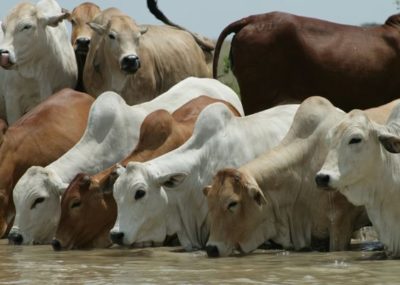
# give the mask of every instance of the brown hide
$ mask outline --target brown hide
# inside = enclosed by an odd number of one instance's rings
[[[90,107],[94,100],[91,96],[68,89],[64,89],[50,97],[26,114],[11,126],[8,129],[4,135],[2,143],[0,147],[0,235],[3,236],[7,233],[12,224],[11,222],[15,214],[15,210],[12,198],[12,190],[19,179],[30,166],[45,166],[57,159],[78,142],[86,127],[88,114]]]
[[[72,23],[71,40],[74,49],[78,67],[78,75],[77,90],[84,90],[83,83],[83,71],[87,55],[89,49],[90,41],[92,37],[92,31],[87,24],[93,20],[102,10],[95,4],[90,2],[86,2],[81,4],[74,8],[70,15],[68,19]]]
[[[190,76],[207,77],[211,76],[210,62],[204,52],[189,33],[169,26],[140,26],[133,19],[114,8],[104,10],[94,19],[91,26],[94,31],[92,41],[85,66],[83,78],[85,89],[96,97],[105,91],[111,90],[120,94],[129,105],[137,104],[154,98],[182,80]],[[123,59],[128,56],[136,56],[141,63],[131,71],[124,68]]]
[[[235,33],[231,46],[230,55],[232,70],[239,83],[245,114],[250,114],[273,106],[280,102],[301,101],[312,95],[319,95],[327,98],[336,106],[346,111],[356,108],[363,109],[384,104],[398,97],[400,90],[400,36],[400,14],[391,16],[383,25],[368,28],[338,24],[317,19],[303,17],[277,12],[250,16],[233,23],[226,27],[221,33],[216,46],[214,61],[214,78],[216,75],[218,59],[223,40],[229,33]]]
[[[112,193],[112,188],[117,176],[114,171],[117,167],[113,166],[89,178],[88,175],[80,174],[78,178],[73,181],[63,195],[61,202],[61,219],[55,236],[63,249],[98,247],[105,247],[111,245],[109,238],[109,232],[115,222],[117,214],[116,205]],[[144,120],[140,130],[140,136],[138,144],[131,154],[119,163],[124,167],[131,161],[143,162],[155,158],[180,146],[191,136],[196,119],[202,110],[211,103],[222,102],[229,106],[232,111],[236,116],[241,116],[231,104],[205,96],[201,96],[190,101],[177,110],[171,115],[166,110],[158,110],[151,113]]]

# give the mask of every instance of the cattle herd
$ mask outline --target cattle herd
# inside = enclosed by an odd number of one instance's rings
[[[267,242],[289,250],[348,250],[354,231],[371,224],[377,232],[387,257],[400,258],[400,227],[396,229],[396,218],[400,215],[400,145],[400,75],[400,14],[391,16],[383,25],[366,28],[339,24],[277,12],[250,16],[227,25],[215,43],[172,22],[159,10],[156,0],[147,0],[148,9],[166,25],[141,25],[116,8],[102,9],[93,3],[86,2],[69,11],[60,7],[56,0],[41,0],[35,4],[25,3],[16,5],[2,21],[0,36],[0,235],[15,245],[51,244],[54,250],[105,248],[114,244],[131,247],[145,247],[178,244],[186,251],[205,249],[209,257],[249,253]],[[216,79],[222,41],[233,32],[229,57],[232,70],[239,84],[242,99],[231,89]],[[67,20],[72,25],[71,40],[66,25]]]

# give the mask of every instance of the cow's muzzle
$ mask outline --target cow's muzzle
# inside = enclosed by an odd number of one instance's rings
[[[23,241],[23,238],[21,234],[15,232],[11,232],[8,236],[9,243],[12,244],[17,245],[21,245]]]
[[[112,242],[112,243],[120,245],[124,245],[123,244],[124,233],[122,232],[112,232],[114,231],[110,232],[110,238]]]
[[[324,190],[329,191],[333,191],[334,189],[330,187],[330,181],[331,179],[329,174],[320,173],[317,173],[316,177],[315,175],[315,181],[318,187],[322,188]]]
[[[123,57],[121,61],[121,70],[129,74],[133,74],[137,72],[137,71],[141,66],[140,60],[138,56],[134,55],[128,55],[124,57]]]
[[[60,251],[62,248],[61,242],[56,239],[53,239],[51,243],[52,246],[54,251]]]
[[[75,50],[77,53],[81,53],[86,54],[88,53],[89,47],[91,40],[90,38],[86,37],[80,37],[76,39],[75,44]]]
[[[10,57],[10,53],[9,51],[4,49],[0,49],[0,66],[4,68],[4,69],[8,69],[12,67],[14,63],[12,61]]]
[[[206,250],[208,257],[212,257],[213,258],[218,257],[220,256],[219,251],[217,246],[212,245],[208,245],[207,247],[206,245]]]

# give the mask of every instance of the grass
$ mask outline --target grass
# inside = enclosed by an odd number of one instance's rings
[[[227,71],[227,62],[229,62],[230,41],[224,41],[223,45],[222,46],[219,58],[218,67],[218,80],[225,84],[231,88],[240,96],[240,89],[236,79],[232,72],[230,68]]]

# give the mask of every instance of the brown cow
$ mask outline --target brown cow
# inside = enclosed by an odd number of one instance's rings
[[[90,2],[86,2],[79,5],[73,9],[68,18],[72,25],[71,40],[74,49],[78,67],[78,75],[77,90],[83,90],[83,71],[92,35],[92,31],[87,24],[93,20],[102,10],[95,4]]]
[[[398,97],[400,90],[400,36],[400,13],[389,17],[383,25],[367,28],[340,24],[278,12],[250,16],[230,24],[221,32],[216,47],[213,67],[214,77],[217,77],[217,67],[220,50],[224,38],[231,33],[235,33],[231,44],[230,57],[232,70],[238,81],[246,114],[253,113],[272,106],[282,101],[296,100],[301,101],[307,97],[316,94],[326,97],[336,106],[346,111],[356,108],[365,108],[381,105]]]
[[[87,123],[87,119],[90,107],[94,99],[89,95],[68,89],[64,89],[50,97],[30,111],[8,128],[3,137],[0,149],[0,236],[4,236],[11,226],[15,211],[12,199],[12,190],[19,179],[29,167],[36,165],[45,166],[57,159],[73,146],[80,138],[84,131]]]
[[[329,194],[318,189],[314,181],[314,176],[323,163],[328,150],[325,137],[329,130],[346,115],[332,106],[327,100],[320,97],[311,97],[302,103],[296,114],[289,132],[279,145],[261,156],[237,169],[223,169],[214,178],[212,186],[205,188],[204,192],[207,197],[211,227],[209,240],[206,249],[210,257],[230,255],[236,249],[245,252],[249,252],[255,249],[266,240],[270,239],[286,248],[302,249],[312,247],[314,240],[330,239],[329,250],[345,250],[349,246],[352,232],[370,223],[364,207],[355,207],[342,195],[338,193]],[[373,109],[373,116],[385,121],[396,104],[393,102],[382,107],[383,116],[376,116],[377,109]]]
[[[176,83],[189,76],[204,77],[211,76],[210,62],[207,62],[207,56],[189,33],[169,26],[140,26],[132,19],[115,8],[110,8],[101,12],[89,25],[94,31],[85,66],[83,78],[85,87],[88,92],[96,96],[107,90],[112,90],[118,93],[131,105],[150,100],[167,90]]]
[[[116,204],[112,194],[112,188],[117,175],[114,171],[118,166],[114,166],[91,177],[84,174],[79,174],[64,193],[61,202],[61,219],[56,234],[56,238],[52,243],[55,250],[66,249],[96,247],[106,247],[110,245],[109,232],[115,222],[117,214]],[[191,136],[194,124],[199,114],[207,105],[217,102],[223,102],[231,108],[232,112],[239,116],[241,115],[228,103],[205,96],[201,96],[185,104],[171,115],[166,110],[158,110],[148,115],[141,126],[139,142],[134,151],[120,163],[123,167],[132,160],[142,162],[155,158],[180,146]]]

